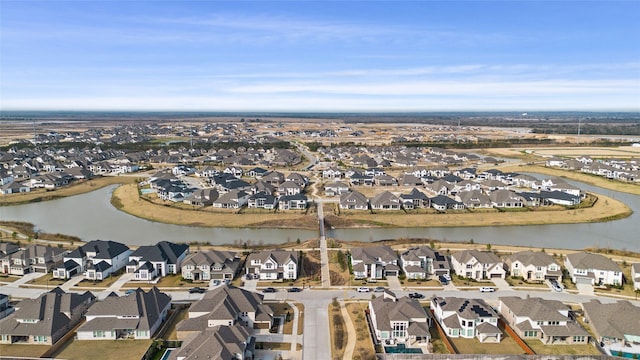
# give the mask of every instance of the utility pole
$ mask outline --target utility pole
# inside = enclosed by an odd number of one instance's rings
[[[579,117],[578,122],[577,138],[577,142],[579,145],[580,141],[581,124],[581,120]]]

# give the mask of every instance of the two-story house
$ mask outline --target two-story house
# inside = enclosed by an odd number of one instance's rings
[[[48,273],[54,267],[56,263],[61,261],[65,250],[48,246],[32,244],[25,248],[11,253],[4,256],[0,259],[0,269],[3,274],[19,275],[23,275],[34,272]]]
[[[455,274],[467,278],[478,280],[493,278],[505,278],[506,274],[506,270],[504,268],[504,264],[498,256],[491,252],[485,252],[477,250],[463,250],[453,254],[451,258],[452,267]]]
[[[67,293],[58,287],[33,299],[26,299],[17,304],[15,312],[0,321],[0,344],[17,344],[52,345],[65,335],[81,321],[85,313],[95,300],[95,296],[89,291],[82,293]]]
[[[208,281],[213,279],[224,280],[232,280],[238,271],[240,264],[240,259],[236,252],[212,250],[207,250],[189,254],[182,263],[181,273],[184,278],[194,281]]]
[[[589,333],[570,317],[570,307],[557,300],[547,300],[539,298],[525,298],[515,297],[500,297],[498,310],[505,320],[515,331],[524,340],[537,339],[546,345],[567,344],[585,344],[589,342]]]
[[[640,263],[633,263],[631,269],[631,278],[633,283],[634,289],[635,290],[640,290]]]
[[[481,343],[488,342],[493,342],[497,343],[501,341],[502,333],[498,326],[498,322],[499,316],[491,306],[481,299],[471,299],[451,297],[434,297],[431,301],[431,308],[435,318],[439,323],[444,331],[449,337],[456,338],[460,337],[470,339],[476,337]]]
[[[400,272],[400,268],[398,265],[398,256],[395,251],[388,246],[371,246],[373,247],[352,248],[350,259],[355,279],[371,279],[369,280],[381,279],[386,276],[397,276]]]
[[[571,277],[573,283],[596,285],[622,285],[623,270],[612,260],[602,255],[586,252],[577,252],[579,253],[568,254],[565,258],[565,266]]]
[[[623,353],[629,354],[628,357],[640,357],[640,350],[638,346],[640,339],[640,307],[634,305],[629,301],[625,300],[621,300],[611,303],[603,304],[598,300],[594,299],[590,301],[581,303],[584,313],[584,319],[589,325],[594,334],[595,338],[610,355],[614,355],[623,356]]]
[[[171,306],[171,298],[154,286],[146,292],[140,288],[136,289],[132,294],[121,296],[112,293],[103,300],[95,303],[86,313],[86,322],[77,329],[77,340],[109,340],[128,339],[132,340],[151,339],[153,335],[159,328],[167,316],[167,313]]]
[[[253,253],[248,256],[245,265],[246,274],[252,274],[262,280],[297,280],[299,263],[299,256],[298,252],[281,250],[265,250],[257,253]]]
[[[345,210],[368,210],[368,198],[361,193],[357,191],[352,191],[350,192],[344,193],[340,195],[339,208]]]
[[[186,244],[177,244],[166,241],[160,241],[155,245],[141,246],[129,255],[129,261],[126,266],[126,273],[134,273],[134,280],[149,281],[157,277],[163,277],[172,274],[179,274],[182,262],[189,252],[189,246]]]
[[[64,263],[53,271],[53,278],[67,279],[78,274],[82,274],[88,280],[100,281],[106,278],[115,272],[125,267],[132,251],[127,245],[109,240],[92,240],[64,256]]]
[[[406,297],[399,298],[393,293],[387,290],[383,294],[369,301],[369,311],[374,332],[378,341],[387,344],[396,344],[401,343],[408,347],[415,347],[428,345],[430,337],[429,330],[431,318],[417,300]]]
[[[422,247],[411,248],[401,254],[400,259],[402,270],[408,279],[424,280],[434,276],[446,275],[450,274],[451,268],[449,257],[438,252],[427,246],[420,246]]]
[[[554,279],[560,282],[562,281],[562,270],[560,264],[551,256],[543,252],[523,251],[505,257],[505,264],[507,267],[511,276],[521,277],[528,281],[541,281]]]

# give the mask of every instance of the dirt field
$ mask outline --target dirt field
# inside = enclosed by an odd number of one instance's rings
[[[56,358],[65,359],[85,359],[89,353],[92,360],[109,360],[114,359],[114,354],[118,354],[117,357],[120,360],[136,360],[141,359],[151,344],[152,340],[85,340],[87,341],[71,340],[56,356]]]
[[[611,157],[624,158],[636,157],[640,156],[640,147],[624,146],[618,147],[559,147],[537,148],[503,148],[485,149],[486,153],[502,157],[521,157],[526,150],[534,155],[545,157],[557,156],[562,157],[572,157],[587,156],[599,158]]]

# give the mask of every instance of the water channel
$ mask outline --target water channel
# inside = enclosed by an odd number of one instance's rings
[[[59,233],[77,236],[84,240],[100,239],[117,241],[132,245],[148,245],[163,240],[182,242],[208,242],[212,244],[241,244],[248,241],[252,243],[277,244],[298,239],[302,241],[319,237],[316,230],[193,227],[152,222],[129,215],[114,208],[110,203],[110,197],[115,185],[88,193],[62,199],[30,204],[0,207],[0,220],[23,221],[32,223],[40,230],[51,233]],[[475,243],[530,246],[535,247],[581,249],[588,247],[606,247],[640,252],[640,196],[613,191],[573,181],[568,181],[587,191],[599,193],[620,200],[633,209],[634,214],[625,219],[601,223],[483,227],[452,227],[364,229],[334,229],[327,231],[327,237],[343,240],[373,241],[403,237],[416,238],[429,238],[448,241],[469,242],[472,238]]]

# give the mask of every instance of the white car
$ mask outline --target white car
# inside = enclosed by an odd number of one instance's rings
[[[356,291],[361,292],[368,292],[371,290],[367,287],[360,287],[356,289],[358,290]]]
[[[482,292],[494,292],[495,290],[494,288],[490,287],[481,287],[480,290]]]

